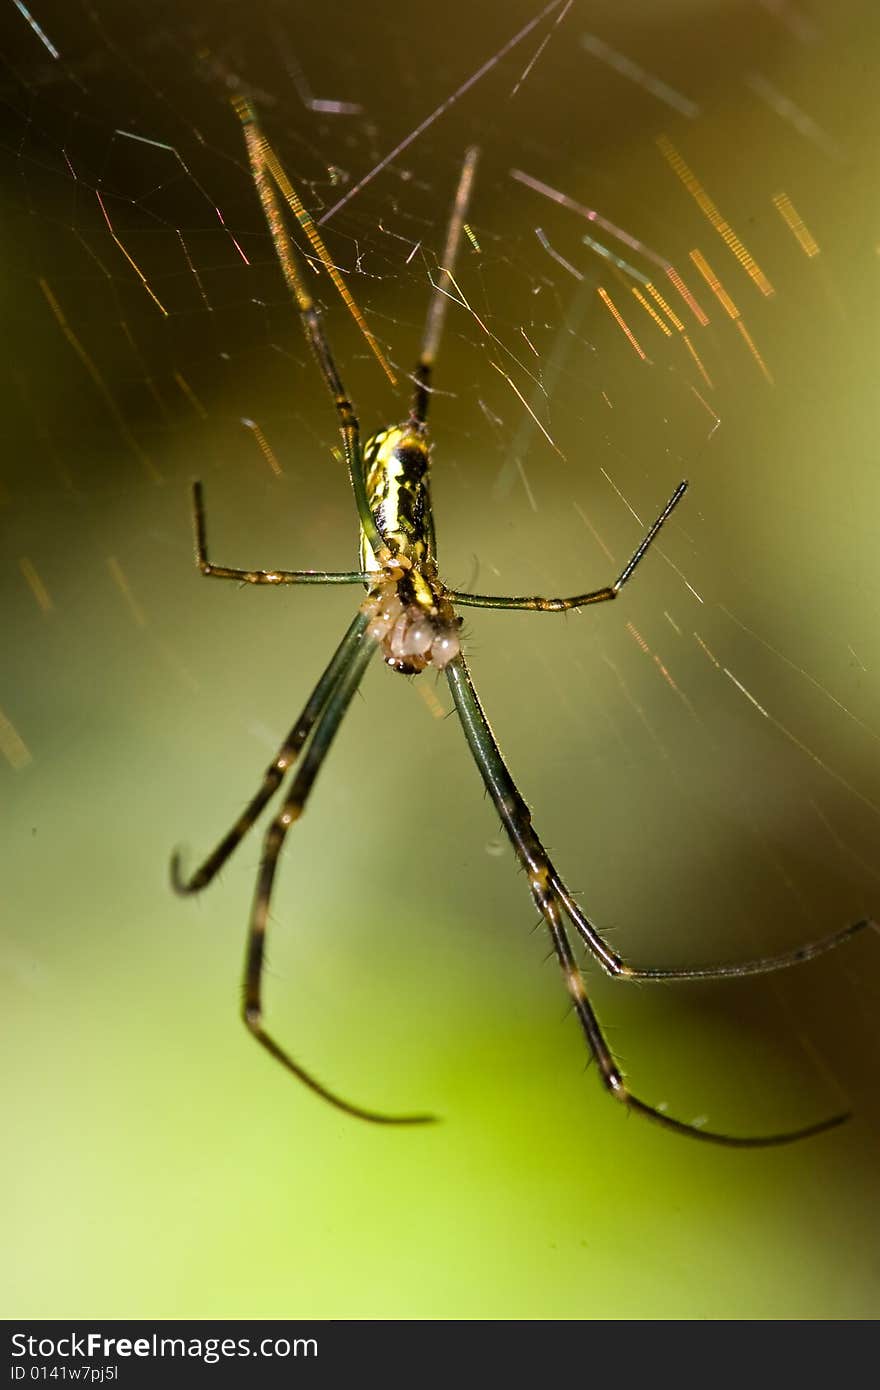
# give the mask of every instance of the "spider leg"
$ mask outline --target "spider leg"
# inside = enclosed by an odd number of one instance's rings
[[[172,885],[178,894],[185,895],[200,891],[211,881],[247,833],[279,786],[285,774],[294,762],[326,705],[355,658],[368,619],[360,610],[350,626],[296,721],[265,772],[261,785],[232,827],[198,869],[187,879],[181,872],[180,852],[174,852],[171,863]]]
[[[565,976],[566,983],[590,1050],[597,1063],[602,1083],[611,1094],[628,1108],[676,1132],[695,1138],[729,1147],[746,1148],[772,1147],[806,1138],[837,1126],[848,1118],[848,1114],[840,1114],[799,1129],[777,1134],[757,1136],[738,1136],[710,1130],[679,1120],[648,1104],[629,1092],[619,1069],[615,1062],[588,997],[582,973],[576,963],[561,917],[556,899],[550,896],[541,910],[550,929],[556,955]]]
[[[347,1101],[328,1089],[298,1063],[265,1029],[263,1024],[262,983],[265,943],[271,897],[279,856],[289,828],[304,813],[309,795],[332,742],[376,647],[373,638],[362,636],[362,627],[355,646],[324,705],[286,800],[266,832],[260,869],[256,885],[245,954],[243,1020],[254,1037],[278,1062],[313,1091],[339,1109],[355,1117],[381,1124],[414,1124],[432,1121],[435,1117],[425,1114],[393,1116],[361,1108]]]
[[[563,913],[568,913],[580,930],[579,923],[571,912],[571,894],[562,892],[559,877],[543,845],[532,826],[530,813],[506,766],[473,685],[464,658],[459,654],[445,667],[449,685],[470,750],[518,858],[526,871],[532,896],[549,929],[556,954],[588,1046],[597,1063],[603,1086],[628,1108],[670,1129],[691,1137],[733,1147],[764,1147],[787,1143],[816,1134],[842,1123],[848,1116],[840,1114],[806,1127],[778,1134],[755,1136],[739,1136],[713,1131],[676,1119],[630,1093],[609,1047],[589,998],[563,923]],[[578,913],[587,930],[583,938],[610,974],[622,974],[620,958],[610,951],[596,930]]]
[[[306,339],[334,402],[360,525],[374,553],[381,555],[385,547],[369,506],[360,443],[359,422],[343,385],[321,322],[320,314],[300,272],[269,171],[270,150],[250,103],[242,97],[236,97],[233,103],[242,124],[253,178],[286,283],[296,302]]]
[[[427,415],[433,368],[441,338],[450,295],[449,288],[452,283],[480,151],[478,147],[472,145],[466,151],[453,204],[438,280],[429,304],[419,356],[414,374],[415,384],[410,416],[412,423],[420,427],[425,425]]]
[[[349,584],[369,582],[370,577],[363,572],[346,572],[267,570],[250,571],[218,565],[208,560],[203,484],[199,481],[193,483],[192,495],[196,566],[203,576],[234,580],[259,585],[302,584]]]
[[[713,980],[768,974],[812,959],[843,944],[857,934],[868,928],[878,929],[878,924],[868,918],[848,925],[817,940],[778,954],[748,960],[694,968],[663,968],[635,966],[608,952],[596,928],[588,919],[554,869],[551,874],[553,886],[575,928],[589,949],[594,952],[611,975],[625,980],[652,981]],[[601,943],[602,951],[596,949],[596,942]],[[607,956],[613,956],[612,964],[608,963]]]
[[[688,486],[687,481],[682,481],[675,490],[614,583],[596,590],[569,597],[510,597],[475,594],[454,590],[448,590],[450,599],[457,604],[487,608],[528,610],[546,612],[561,612],[615,599],[635,570],[654,541],[657,535],[683,496]]]

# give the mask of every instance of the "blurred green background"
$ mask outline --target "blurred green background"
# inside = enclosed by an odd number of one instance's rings
[[[56,59],[14,6],[3,11],[3,409],[2,920],[7,1317],[852,1318],[878,1314],[877,1171],[880,949],[876,933],[798,971],[739,983],[630,989],[589,972],[595,1003],[638,1095],[739,1134],[797,1126],[851,1105],[851,1124],[793,1148],[738,1153],[686,1141],[622,1113],[592,1075],[546,940],[439,683],[400,681],[373,667],[286,853],[273,906],[268,1009],[275,1034],[332,1086],[377,1109],[435,1109],[444,1123],[416,1132],[371,1129],[325,1107],[270,1064],[238,1023],[239,969],[260,838],[256,831],[203,897],[175,900],[166,870],[174,845],[203,856],[235,817],[349,621],[357,590],[262,591],[200,581],[192,564],[188,485],[204,479],[214,557],[230,565],[349,568],[357,533],[330,407],[285,295],[227,95],[251,90],[271,139],[315,216],[354,185],[539,11],[527,5],[221,4],[33,3]],[[468,611],[466,651],[497,735],[559,866],[623,955],[642,964],[698,964],[784,949],[880,910],[877,519],[878,15],[873,3],[576,2],[556,9],[325,225],[330,251],[402,376],[413,362],[463,147],[476,139],[483,152],[458,281],[469,308],[452,304],[432,408],[438,537],[447,582],[501,592],[576,592],[614,577],[649,519],[684,475],[692,491],[620,603],[567,617]],[[326,280],[315,279],[333,344],[368,434],[404,412]],[[516,168],[595,211],[678,268],[710,320],[701,326],[654,262],[509,175]],[[775,290],[762,295],[664,157],[657,137],[671,141]],[[663,332],[584,234],[651,275],[687,330]],[[760,361],[689,256],[697,248],[734,302]],[[773,201],[784,193],[820,249],[809,256]],[[609,294],[645,355],[628,342],[597,289]]]

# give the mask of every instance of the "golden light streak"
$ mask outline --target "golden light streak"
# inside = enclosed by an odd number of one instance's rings
[[[488,339],[495,343],[500,350],[513,360],[517,367],[527,375],[538,391],[547,397],[547,389],[538,376],[534,375],[500,338],[492,332],[476,312],[465,296],[451,270],[440,265],[440,279],[435,282],[429,271],[429,280],[435,290],[466,309],[472,316]],[[565,455],[561,453],[530,410],[533,418],[561,458],[565,459]],[[456,292],[458,299],[447,290],[444,282],[451,284]],[[502,369],[492,362],[493,366],[506,376]],[[486,411],[485,405],[480,401],[481,408]],[[498,423],[497,417],[491,417]],[[512,387],[512,381],[507,377]]]
[[[531,341],[522,324],[519,331],[535,356],[540,359],[540,354],[537,349]]]
[[[833,780],[846,789],[849,793],[876,813],[880,815],[880,806],[859,790],[845,778],[831,767],[807,745],[765,708],[759,702],[728,668],[720,668],[735,686],[763,716],[785,737]]]
[[[199,416],[205,421],[208,417],[208,413],[184,377],[179,372],[175,371],[173,375],[173,379]]]
[[[146,627],[147,623],[146,615],[135,598],[128,581],[117,558],[111,555],[107,560],[108,568],[115,583],[119,589],[128,606],[134,621],[139,627]]]
[[[669,611],[664,610],[664,616],[673,628],[677,635],[681,637],[682,633],[681,630],[675,621],[668,612]]]
[[[559,448],[511,378],[498,363],[490,359],[490,365],[498,371],[507,381],[516,395],[552,448],[563,461],[567,462],[566,456]]]
[[[397,378],[332,260],[312,218],[302,203],[271,147],[264,141],[264,150],[267,166],[278,187],[306,234],[342,299],[392,385],[397,385]]]
[[[243,418],[241,422],[253,435],[262,453],[274,474],[279,477],[283,476],[283,470],[266,438],[258,424],[251,419]]]
[[[642,529],[644,524],[642,519],[627,499],[621,490],[604,467],[600,466],[600,470],[605,479],[634,519],[639,527]]]
[[[718,670],[722,670],[720,663],[705,643],[696,632],[693,633],[694,637],[701,648],[709,659]]]
[[[193,276],[206,309],[210,311],[213,307],[210,303],[198,272],[191,258],[190,254],[180,230],[176,229],[179,240],[188,266]]]
[[[754,342],[741,319],[736,321],[736,326],[743,337],[763,375],[770,385],[775,385],[774,379],[771,373],[760,354]]]
[[[689,699],[678,686],[671,674],[657,653],[651,653],[653,662],[666,682],[693,713],[696,713]]]
[[[598,293],[637,353],[642,360],[647,360],[647,356],[606,291],[600,287]]]
[[[458,303],[470,312],[482,331],[496,342],[501,342],[491,331],[470,304],[460,287],[451,270],[442,266],[438,268],[443,276],[450,282],[459,296],[458,301],[445,289],[442,283],[436,283],[429,273],[429,280],[433,288],[442,294],[446,294],[453,302]],[[511,352],[514,361],[518,360]]]
[[[32,761],[32,756],[24,741],[4,712],[0,709],[0,750],[9,763],[13,770],[20,770]]]
[[[607,655],[603,654],[602,659],[605,665],[612,671],[619,685],[623,698],[630,706],[643,725],[649,736],[664,759],[669,759],[668,751],[657,735],[648,718],[643,707],[634,697],[630,691],[619,670]]]
[[[577,502],[573,502],[573,507],[589,530],[597,543],[611,562],[615,563],[615,557]]]
[[[267,219],[275,248],[284,275],[302,313],[311,307],[311,297],[303,284],[292,255],[290,244],[282,218],[267,178],[267,171],[296,218],[392,386],[397,386],[397,378],[332,260],[314,221],[304,206],[262,131],[250,102],[241,97],[235,97],[232,104],[242,124],[253,176]]]
[[[648,302],[636,286],[632,286],[631,290],[634,296],[653,320],[660,328],[666,337],[672,337],[672,331],[652,306]]]
[[[646,654],[650,654],[650,649],[647,643],[629,619],[626,623],[626,628],[633,637],[641,649]]]
[[[848,855],[874,878],[879,879],[880,875],[874,865],[870,863],[855,851],[839,835],[826,815],[811,798],[810,804],[818,817],[821,821],[838,849]]]
[[[221,226],[245,264],[251,265],[239,243],[226,225],[222,212],[218,206],[212,203],[210,196],[183,159],[178,149],[171,144],[118,128],[113,132],[122,138],[154,147],[165,151],[174,156],[186,176],[195,186],[211,207]]]
[[[610,486],[638,524],[640,528],[644,529],[643,521],[604,467],[600,466],[600,471]],[[657,546],[657,552],[676,574],[685,586],[702,605],[704,600],[686,578],[680,568],[673,563],[661,547]]]
[[[275,190],[268,175],[264,155],[265,141],[256,126],[252,111],[248,103],[242,99],[232,102],[242,124],[252,175],[270,231],[277,257],[289,291],[293,296],[301,314],[306,313],[313,308],[313,300],[302,279],[292,249]]]
[[[860,668],[865,673],[867,673],[868,669],[854,650],[850,644],[847,644],[847,648]]]
[[[773,203],[780,215],[794,235],[807,257],[812,258],[820,254],[820,247],[799,215],[787,194],[782,192],[774,196]]]
[[[649,656],[664,680],[674,692],[685,704],[692,714],[696,713],[690,700],[679,687],[666,666],[657,653],[652,650],[647,642],[632,622],[627,620],[626,628],[644,654]]]
[[[97,199],[113,240],[133,269],[140,280],[145,290],[165,318],[170,316],[168,312],[151,288],[145,276],[139,267],[116,234],[104,204],[100,191],[95,190]]]
[[[657,144],[661,152],[709,221],[765,297],[773,296],[775,290],[757,263],[728,223],[721,215],[717,207],[697,178],[668,138],[664,135],[657,138]]]
[[[687,333],[683,334],[683,340],[697,367],[701,375],[709,388],[714,390],[714,384],[702,362]]]
[[[116,403],[95,364],[72,330],[54,294],[46,280],[40,276],[38,283],[66,339],[84,365],[103,398],[116,423],[122,437],[130,449],[143,465],[151,479],[157,483],[162,481],[161,475],[151,460],[142,450],[132,435]]]
[[[698,249],[694,249],[688,254],[725,310],[734,321],[740,318],[740,312],[703,255]]]
[[[710,415],[713,419],[715,423],[709,437],[712,435],[721,423],[721,418],[693,385],[689,387],[700,403]]]
[[[527,478],[524,466],[521,458],[517,456],[516,461],[516,465],[521,478],[528,502],[533,512],[537,513],[538,507],[533,493]]]
[[[684,332],[684,326],[682,322],[675,314],[656,288],[651,281],[646,284],[647,291],[651,295],[679,332]]]
[[[170,423],[170,418],[165,403],[160,394],[157,386],[146,364],[129,327],[127,320],[119,318],[118,323],[126,338],[133,356],[141,367],[143,379],[153,398],[160,414],[166,422]]]
[[[481,253],[481,248],[475,234],[469,224],[466,221],[463,225],[463,230],[477,253]]]
[[[38,574],[35,567],[28,557],[22,556],[19,561],[19,568],[34,595],[36,601],[41,610],[45,613],[51,612],[54,608],[53,602],[44,583]]]
[[[417,688],[419,693],[432,717],[437,720],[443,720],[446,716],[446,711],[431,687],[428,683],[419,682]]]
[[[664,560],[676,574],[684,585],[688,590],[701,605],[705,603],[704,599],[686,577],[681,569],[672,562],[663,550],[657,550]]]
[[[281,193],[305,233],[342,299],[392,386],[397,385],[397,378],[375,337],[369,328],[342,277],[332,260],[314,221],[302,203],[268,142],[260,133],[258,137],[266,165]]]
[[[880,741],[880,736],[874,728],[859,718],[830,691],[805,669],[792,660],[780,649],[769,642],[756,631],[743,622],[736,614],[722,604],[718,606],[726,617],[778,659],[811,685],[848,718],[875,741]],[[856,655],[853,649],[849,647],[854,657],[864,671],[866,668]]]
[[[666,274],[687,304],[702,327],[708,326],[709,319],[675,268],[670,265],[666,267]]]

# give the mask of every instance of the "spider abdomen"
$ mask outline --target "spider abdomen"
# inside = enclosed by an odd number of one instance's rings
[[[449,601],[438,584],[434,586],[422,575],[409,570],[392,568],[384,571],[362,606],[362,610],[370,619],[366,634],[382,644],[384,660],[392,669],[407,675],[418,674],[430,665],[442,670],[460,650],[459,621]]]

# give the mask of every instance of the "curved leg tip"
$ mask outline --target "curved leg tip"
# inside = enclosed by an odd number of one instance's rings
[[[250,1033],[261,1046],[290,1073],[322,1099],[343,1113],[370,1123],[387,1126],[434,1124],[439,1118],[432,1114],[393,1115],[369,1110],[349,1102],[325,1086],[295,1060],[265,1030],[262,1019],[262,1011],[258,1001],[245,999],[241,1013],[242,1021]]]
[[[371,1124],[387,1127],[411,1127],[431,1125],[440,1122],[440,1117],[431,1113],[407,1115],[395,1115],[366,1110],[334,1098],[331,1103],[348,1115]],[[326,1095],[321,1098],[327,1099]]]
[[[377,1119],[384,1123],[413,1126],[420,1125],[427,1125],[439,1123],[441,1117],[430,1113],[398,1116],[373,1116],[372,1118]]]
[[[182,855],[180,850],[175,850],[171,857],[169,868],[170,883],[174,892],[180,896],[185,896],[195,890],[187,880],[182,869]]]
[[[689,1137],[731,1148],[770,1148],[792,1143],[812,1137],[837,1127],[849,1119],[852,1112],[844,1112],[804,1127],[780,1133],[750,1136],[735,1135],[706,1129],[699,1125],[679,1120],[624,1091],[615,1093],[628,1109],[656,1122],[666,1128]]]

